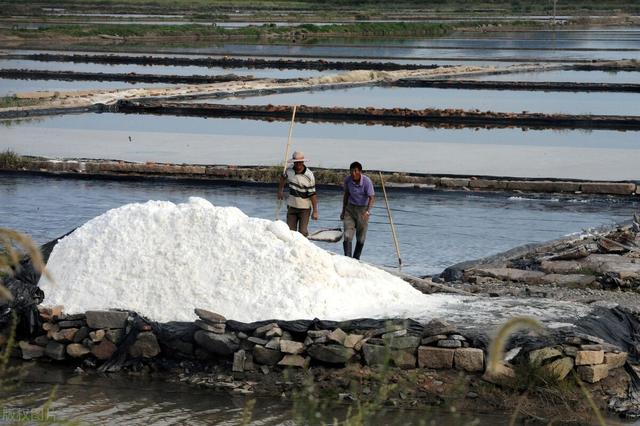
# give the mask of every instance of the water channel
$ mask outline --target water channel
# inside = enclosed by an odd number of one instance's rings
[[[309,157],[311,167],[344,168],[355,159],[361,161],[366,169],[420,173],[593,179],[600,180],[638,180],[638,132],[564,130],[478,129],[454,129],[353,124],[299,123],[293,129],[293,149],[303,150]],[[10,149],[22,155],[34,155],[55,158],[97,158],[144,162],[148,161],[199,164],[261,165],[274,166],[281,162],[289,123],[237,119],[89,113],[11,121],[0,121],[3,126],[0,151]]]
[[[554,196],[530,196],[505,193],[479,193],[405,190],[389,188],[390,205],[397,225],[402,257],[406,272],[420,275],[438,273],[455,262],[487,256],[523,244],[549,240],[590,227],[608,225],[630,219],[633,211],[640,205],[638,201],[612,197]],[[276,204],[275,187],[237,186],[214,184],[183,184],[167,182],[135,182],[91,181],[55,178],[2,176],[0,183],[0,226],[15,229],[30,235],[40,244],[60,236],[108,210],[128,203],[161,200],[184,202],[189,196],[200,196],[219,206],[234,206],[251,216],[273,219]],[[396,256],[383,202],[380,197],[374,211],[363,259],[375,264],[396,266]],[[319,222],[311,226],[316,229],[340,227],[341,192],[337,189],[320,188]],[[340,254],[341,244],[320,243],[326,249]]]

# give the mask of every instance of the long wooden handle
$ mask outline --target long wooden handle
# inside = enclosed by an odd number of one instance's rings
[[[283,164],[283,175],[286,175],[287,165],[292,138],[292,133],[297,107],[298,106],[294,105],[288,135],[288,139],[287,144],[285,150],[285,154]],[[279,220],[280,212],[283,202],[282,200],[278,200],[276,207],[275,216],[275,220]]]
[[[402,262],[400,252],[399,243],[397,237],[393,220],[389,205],[385,187],[384,182],[383,176],[381,172],[379,172],[379,175],[383,192],[384,197],[390,225],[395,246],[396,250],[399,267],[400,269],[402,266]]]
[[[285,156],[283,166],[283,174],[286,173],[287,165],[292,138],[292,133],[297,107],[298,106],[294,105],[288,134],[288,140],[285,151]]]

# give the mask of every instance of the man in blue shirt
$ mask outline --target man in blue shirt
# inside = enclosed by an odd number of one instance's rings
[[[344,185],[343,207],[340,217],[344,224],[344,235],[343,246],[345,256],[352,257],[359,259],[363,248],[368,227],[368,223],[373,206],[375,197],[373,184],[370,178],[362,173],[362,165],[357,161],[350,164],[350,174],[344,180]],[[352,240],[355,232],[356,238],[356,245],[355,250],[352,255]]]

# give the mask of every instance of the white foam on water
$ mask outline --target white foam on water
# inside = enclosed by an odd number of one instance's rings
[[[116,308],[133,310],[155,321],[195,320],[194,308],[204,308],[238,321],[253,321],[269,319],[314,319],[340,320],[367,317],[424,317],[445,301],[449,307],[459,306],[460,300],[449,296],[436,297],[424,295],[400,279],[386,272],[346,257],[333,255],[315,245],[298,233],[290,231],[285,223],[249,217],[235,207],[217,207],[202,198],[191,198],[181,205],[159,200],[127,205],[109,211],[91,220],[57,243],[47,264],[55,282],[42,278],[39,284],[45,293],[44,305],[64,305],[66,313],[79,313],[88,310]]]

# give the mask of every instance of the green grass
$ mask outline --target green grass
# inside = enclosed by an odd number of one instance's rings
[[[0,153],[0,169],[15,169],[19,168],[23,166],[25,162],[23,158],[19,155],[13,151],[8,149]]]
[[[26,38],[37,38],[63,36],[78,38],[89,37],[95,37],[103,35],[130,38],[155,37],[214,37],[229,38],[234,37],[249,38],[298,36],[303,34],[309,36],[353,35],[368,36],[440,36],[449,33],[454,27],[448,24],[416,23],[396,22],[398,23],[364,23],[321,25],[305,24],[279,27],[272,24],[267,24],[237,28],[226,28],[193,24],[171,26],[157,25],[123,24],[67,25],[55,25],[37,30],[9,30],[10,34]]]
[[[551,14],[553,9],[553,1],[519,0],[431,0],[427,2],[416,0],[400,0],[392,2],[377,0],[270,0],[265,1],[233,0],[229,1],[217,0],[73,0],[54,1],[50,0],[14,2],[6,1],[0,3],[0,14],[4,15],[26,13],[34,15],[43,15],[42,7],[61,7],[71,11],[137,11],[141,13],[160,13],[170,11],[184,13],[228,13],[231,17],[238,11],[256,16],[259,11],[271,16],[273,12],[286,11],[291,13],[302,12],[312,12],[321,17],[328,11],[343,11],[352,16],[359,14],[366,16],[377,14],[383,17],[385,12],[404,13],[408,17],[415,16],[415,12],[434,12],[462,14],[466,15],[491,13],[496,14],[508,13],[537,14],[543,13]],[[557,2],[557,14],[586,15],[596,13],[611,15],[618,13],[637,13],[640,9],[640,4],[634,0],[574,0]],[[348,16],[343,13],[340,17]]]
[[[0,108],[10,108],[27,106],[31,106],[37,104],[42,101],[35,99],[23,99],[19,98],[14,95],[8,96],[0,97]]]

